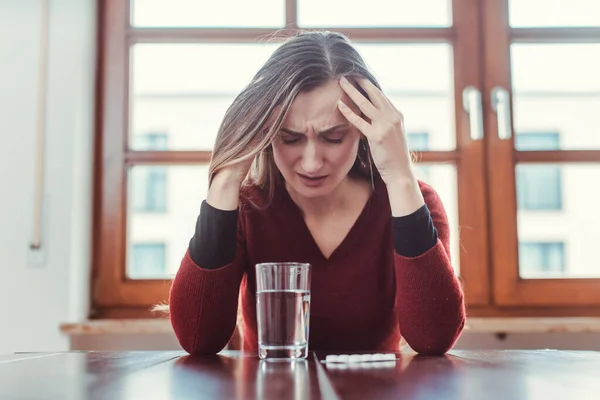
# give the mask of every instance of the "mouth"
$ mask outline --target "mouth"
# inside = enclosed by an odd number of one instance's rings
[[[317,187],[321,185],[325,180],[327,177],[327,175],[313,176],[309,176],[298,173],[298,175],[300,179],[305,186],[312,187]]]

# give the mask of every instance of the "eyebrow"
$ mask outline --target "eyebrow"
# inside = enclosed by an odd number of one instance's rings
[[[331,133],[339,129],[345,128],[349,126],[349,124],[341,124],[324,130],[319,132],[319,134],[323,135]],[[297,132],[286,128],[281,128],[281,132],[282,131],[291,135],[296,136],[304,136],[305,134],[301,132]]]

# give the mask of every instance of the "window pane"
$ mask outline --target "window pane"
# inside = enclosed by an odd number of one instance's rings
[[[379,81],[385,93],[395,105],[404,115],[407,132],[426,132],[429,136],[428,150],[453,150],[456,146],[455,130],[452,47],[447,44],[373,44],[361,43],[356,46]]]
[[[411,151],[429,151],[429,133],[425,132],[407,132],[406,137],[407,135],[408,146]]]
[[[440,197],[442,201],[447,214],[450,226],[451,248],[451,258],[453,266],[457,274],[460,272],[459,235],[457,189],[457,181],[456,168],[454,165],[437,163],[436,164],[424,163],[417,163],[416,170],[417,179],[427,183],[433,187]]]
[[[556,150],[560,150],[560,140],[558,132],[516,132],[515,141],[515,149],[522,151]]]
[[[165,137],[159,141],[155,140],[151,146],[162,146],[161,150],[211,150],[224,114],[234,98],[250,80],[275,49],[277,44],[140,44],[132,48],[132,75],[130,133],[130,147],[135,150],[158,150],[150,147],[148,135],[161,134]]]
[[[535,165],[518,165],[516,171],[517,197],[519,209],[536,211],[547,210],[562,210],[562,175],[559,167],[552,165]]]
[[[165,213],[167,210],[167,171],[166,167],[160,166],[151,166],[153,167],[135,168],[131,171],[130,180],[130,190],[129,197],[133,205],[134,212],[143,213]]]
[[[514,27],[569,27],[600,26],[600,2],[594,0],[509,0],[509,13],[510,25]]]
[[[371,0],[366,6],[358,6],[342,0],[298,0],[298,21],[300,26],[309,27],[328,27],[332,26],[339,27],[397,26],[406,27],[444,27],[452,25],[451,6],[451,0]]]
[[[564,150],[579,149],[583,150],[600,149],[600,73],[600,44],[513,44],[511,48],[514,112],[514,126],[518,136],[519,132],[554,133],[560,138],[557,149]],[[518,150],[539,150],[532,148],[519,148],[517,139],[516,144]],[[539,146],[545,146],[540,141]]]
[[[520,276],[525,278],[532,277],[546,277],[549,275],[554,275],[559,276],[564,275],[565,269],[565,249],[564,242],[519,242],[519,249]]]
[[[150,171],[158,169],[164,172],[165,182],[161,189],[164,200],[170,206],[159,213],[149,213],[139,209],[135,192],[129,195],[127,231],[128,237],[127,257],[128,261],[128,276],[133,279],[150,278],[162,279],[171,277],[177,270],[193,234],[201,203],[206,197],[208,186],[208,166],[204,165],[182,166],[151,166],[139,165],[131,168],[129,172],[129,188],[135,186],[137,177],[150,175]],[[165,252],[163,269],[160,251]],[[158,249],[157,243],[163,244],[164,251]]]
[[[285,25],[285,0],[223,0],[217,1],[181,0],[133,0],[132,15],[132,25],[140,27],[276,27]]]
[[[137,150],[157,151],[168,150],[168,134],[165,132],[142,132],[136,134],[132,136],[132,142],[131,147]]]
[[[133,243],[128,266],[128,277],[135,279],[145,279],[160,278],[166,276],[166,247],[164,243]]]
[[[600,262],[590,256],[590,249],[597,247],[600,242],[600,214],[590,212],[590,205],[600,204],[600,164],[519,164],[516,169],[518,206],[518,227],[520,274],[523,278],[600,278]]]
[[[429,151],[429,134],[426,132],[407,132],[406,135],[408,143],[409,151],[417,153],[415,157],[418,161],[419,157],[418,153],[424,151]],[[420,175],[421,180],[425,181],[429,181],[431,177],[430,167],[426,165],[421,165],[417,164],[417,170]]]

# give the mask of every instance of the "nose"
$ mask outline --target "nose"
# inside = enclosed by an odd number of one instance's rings
[[[309,140],[304,149],[302,155],[301,165],[303,170],[307,174],[316,174],[321,168],[323,164],[323,160],[321,152],[319,145],[312,140]]]

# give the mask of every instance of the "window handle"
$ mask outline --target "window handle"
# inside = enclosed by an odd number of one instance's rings
[[[481,93],[475,86],[468,86],[463,91],[463,108],[469,116],[470,124],[470,136],[472,140],[482,140],[484,135],[483,125]]]
[[[497,86],[491,90],[491,106],[497,116],[498,134],[499,139],[504,140],[510,139],[512,135],[510,107],[510,96],[507,90],[501,87]]]

